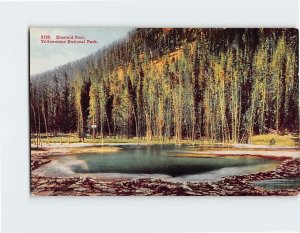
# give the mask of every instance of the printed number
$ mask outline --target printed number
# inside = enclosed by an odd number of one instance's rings
[[[50,35],[41,35],[41,39],[51,39]]]

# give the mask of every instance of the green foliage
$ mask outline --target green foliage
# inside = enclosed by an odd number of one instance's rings
[[[184,140],[200,140],[229,143],[254,142],[254,135],[265,134],[269,132],[282,133],[292,132],[299,133],[299,89],[298,66],[298,31],[293,29],[134,29],[125,40],[119,41],[91,56],[49,72],[31,78],[31,132],[53,135],[59,132],[76,132],[83,141],[85,135],[92,134],[91,125],[97,124],[96,134],[103,140],[105,136],[134,138],[138,141],[143,140],[165,142],[173,140],[180,144]]]

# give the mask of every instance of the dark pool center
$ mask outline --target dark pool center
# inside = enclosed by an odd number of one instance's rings
[[[117,152],[97,153],[84,153],[76,155],[64,156],[57,156],[54,164],[43,171],[47,175],[63,176],[81,174],[88,174],[111,178],[126,177],[136,178],[143,177],[158,177],[177,180],[198,181],[211,181],[218,180],[222,177],[230,175],[244,174],[275,169],[280,162],[271,159],[253,156],[233,156],[229,155],[225,156],[214,156],[202,154],[200,157],[190,156],[198,151],[210,151],[214,148],[186,145],[182,146],[174,145],[120,145],[121,149]],[[221,147],[217,150],[225,149]]]

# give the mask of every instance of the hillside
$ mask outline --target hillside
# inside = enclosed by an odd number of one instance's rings
[[[136,29],[131,31],[126,38],[116,42],[88,57],[30,78],[30,86],[31,106],[30,110],[31,133],[38,134],[54,135],[58,133],[77,133],[82,141],[87,133],[102,137],[114,136],[125,138],[135,137],[163,142],[172,138],[179,142],[183,139],[238,143],[251,142],[252,136],[272,132],[281,133],[299,133],[299,88],[298,65],[298,30],[292,29],[155,29]],[[92,129],[91,125],[97,125],[96,130]]]

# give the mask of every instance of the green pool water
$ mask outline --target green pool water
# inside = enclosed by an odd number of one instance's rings
[[[150,146],[144,146],[140,147],[136,146],[125,146],[120,151],[112,153],[102,154],[101,153],[81,154],[73,156],[64,156],[58,159],[58,165],[65,166],[74,173],[99,174],[111,173],[122,174],[130,174],[134,175],[141,174],[150,176],[159,175],[163,175],[171,177],[183,177],[194,176],[195,180],[197,180],[197,175],[214,174],[218,171],[222,176],[259,171],[267,166],[273,165],[276,166],[278,162],[270,159],[255,157],[232,156],[220,157],[185,157],[180,155],[187,153],[193,152],[193,148],[183,146],[179,147],[175,145],[152,145]],[[72,160],[77,162],[71,163]]]

